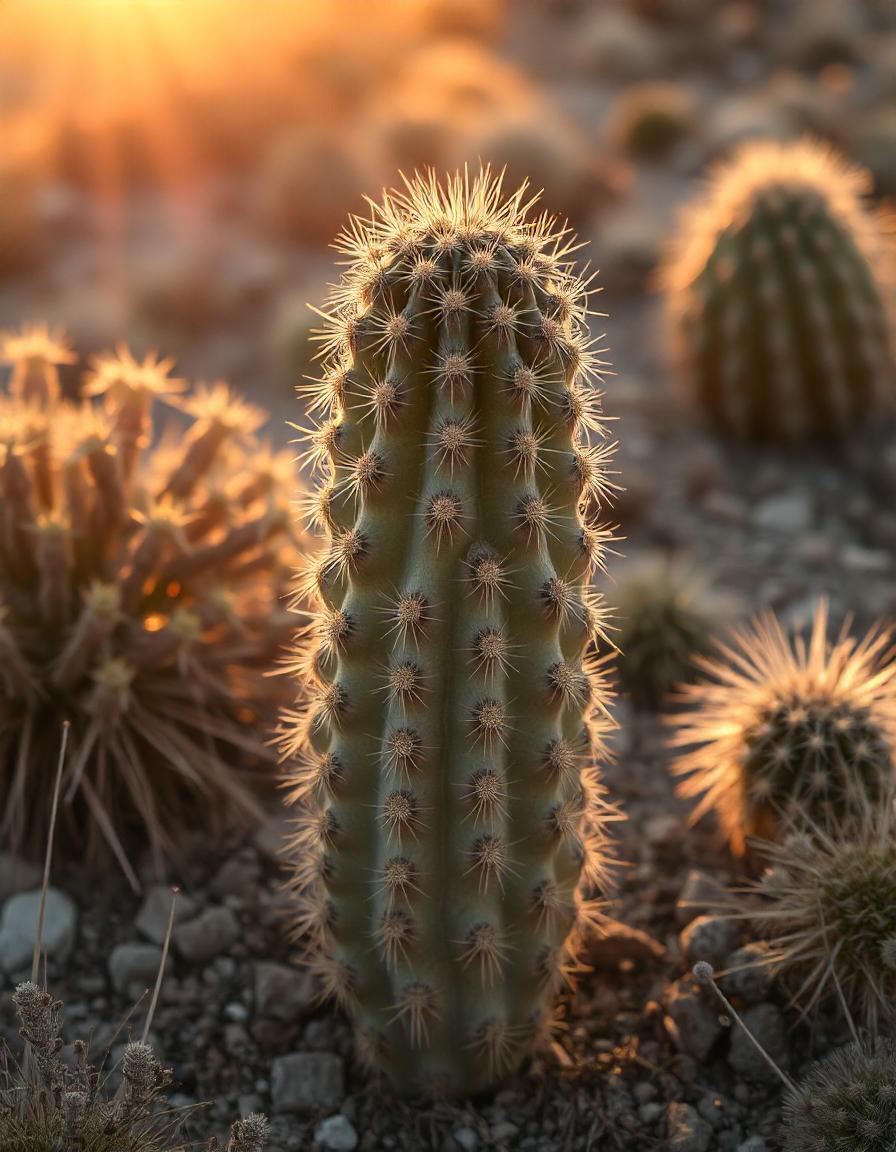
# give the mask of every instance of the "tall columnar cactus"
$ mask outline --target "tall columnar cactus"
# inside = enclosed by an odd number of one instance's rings
[[[689,208],[663,274],[671,347],[683,384],[716,426],[745,439],[804,439],[842,435],[867,415],[893,406],[896,395],[896,363],[887,321],[892,295],[890,240],[885,222],[866,208],[862,200],[871,183],[867,172],[847,165],[826,147],[809,141],[787,144],[750,142],[713,174],[705,193]]]
[[[349,269],[333,297],[323,336],[326,366],[318,400],[331,414],[310,436],[309,456],[323,473],[312,514],[326,527],[328,546],[301,590],[319,595],[319,608],[300,639],[296,664],[307,700],[286,722],[286,749],[298,757],[291,796],[298,809],[295,884],[300,896],[299,930],[307,936],[326,987],[355,1017],[361,1050],[405,1091],[441,1094],[482,1089],[516,1066],[549,1023],[551,997],[571,971],[569,937],[598,913],[590,896],[602,862],[600,802],[592,761],[604,718],[605,687],[586,654],[600,622],[587,579],[601,559],[605,533],[595,518],[607,495],[598,397],[590,381],[600,362],[585,329],[587,285],[571,268],[568,245],[546,217],[528,223],[523,189],[507,199],[487,171],[474,180],[458,175],[441,188],[431,174],[384,198],[367,221],[355,220],[342,239]]]

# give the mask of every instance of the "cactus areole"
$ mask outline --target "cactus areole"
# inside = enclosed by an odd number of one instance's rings
[[[386,197],[341,237],[348,270],[330,302],[322,337],[324,372],[310,406],[326,413],[310,436],[309,460],[323,476],[311,510],[329,540],[298,591],[318,602],[298,640],[295,665],[303,697],[283,726],[298,826],[293,845],[299,928],[326,989],[354,1018],[361,1053],[406,1093],[455,1094],[486,1089],[516,1067],[550,1026],[553,995],[576,966],[571,944],[599,913],[593,895],[602,860],[600,800],[593,764],[605,714],[603,681],[586,657],[600,618],[587,586],[607,535],[598,518],[607,493],[606,445],[593,381],[601,362],[585,328],[589,284],[571,268],[571,244],[546,216],[531,221],[523,189],[508,198],[487,171],[475,179],[460,174],[441,186],[429,175]]]

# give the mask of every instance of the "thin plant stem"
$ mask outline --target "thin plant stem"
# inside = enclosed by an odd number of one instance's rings
[[[175,886],[171,889],[172,895],[168,920],[162,953],[152,998],[145,1022],[141,1040],[145,1044],[147,1040],[157,1005],[163,978],[164,970],[169,950],[173,929],[176,905],[179,888]]]
[[[734,1007],[716,983],[712,966],[704,961],[694,965],[693,974],[695,978],[699,983],[712,988],[715,994],[724,1006],[728,1015],[733,1019],[742,1030],[756,1050],[780,1079],[788,1090],[795,1092],[796,1088],[795,1084],[780,1067],[754,1036]]]
[[[63,724],[62,738],[52,799],[51,811],[45,856],[37,930],[32,958],[31,981],[36,984],[39,974],[39,963],[42,947],[45,922],[45,913],[52,861],[54,838],[62,780],[70,728],[70,723],[67,719]]]

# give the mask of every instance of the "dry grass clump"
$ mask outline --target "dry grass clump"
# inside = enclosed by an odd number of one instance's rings
[[[97,360],[86,379],[83,403],[61,399],[56,365],[72,361],[71,351],[54,334],[37,329],[4,338],[1,352],[13,368],[8,395],[0,397],[0,686],[0,841],[14,850],[35,849],[44,841],[52,743],[64,719],[71,721],[72,764],[62,808],[68,837],[94,861],[111,846],[129,871],[122,842],[136,827],[157,856],[174,853],[185,832],[254,810],[247,779],[234,765],[268,762],[264,725],[280,703],[279,683],[268,676],[291,632],[285,599],[298,545],[288,500],[293,480],[290,456],[267,449],[257,435],[266,416],[220,383],[191,390],[171,375],[171,361],[137,360],[125,349]],[[171,420],[157,439],[155,426],[162,402],[179,407],[183,420]]]
[[[791,643],[777,618],[767,614],[720,645],[717,657],[700,661],[702,680],[681,690],[682,711],[674,718],[673,747],[684,749],[672,769],[683,778],[679,790],[684,797],[699,798],[694,818],[714,810],[733,849],[742,853],[747,835],[773,836],[782,814],[803,809],[821,825],[833,824],[890,794],[894,784],[893,749],[896,744],[896,668],[887,634],[875,629],[859,641],[842,629],[835,642],[828,639],[828,609],[822,604],[816,611],[808,639],[801,635]]]

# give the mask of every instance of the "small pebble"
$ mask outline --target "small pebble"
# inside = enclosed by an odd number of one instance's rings
[[[352,1152],[358,1146],[358,1134],[349,1120],[344,1115],[338,1114],[326,1118],[318,1123],[314,1130],[314,1139],[319,1148],[328,1152]]]

